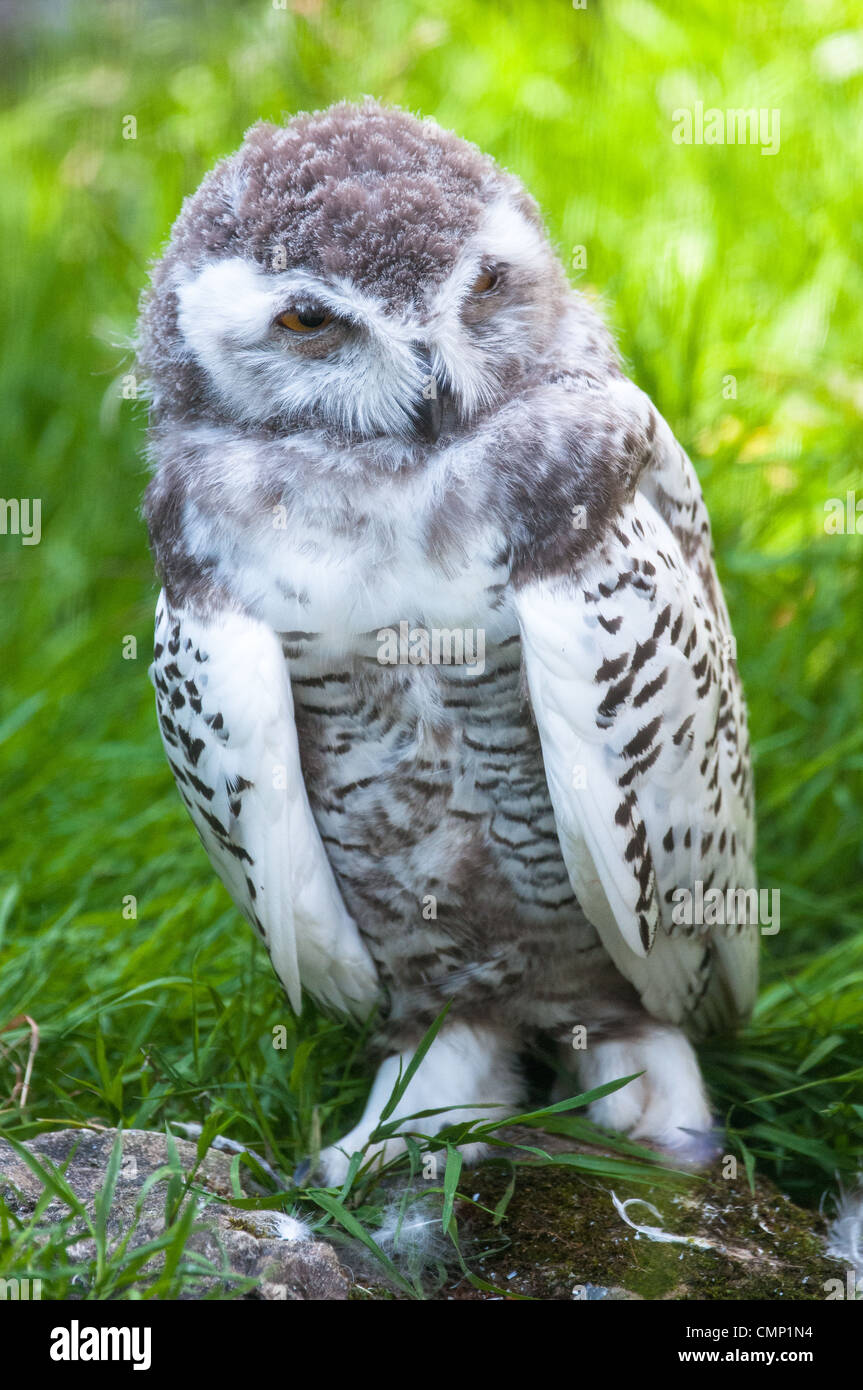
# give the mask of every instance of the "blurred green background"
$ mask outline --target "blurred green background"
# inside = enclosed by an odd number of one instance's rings
[[[764,993],[753,1025],[738,1039],[702,1051],[734,1148],[811,1204],[863,1155],[863,780],[862,535],[825,532],[825,503],[855,489],[863,500],[860,137],[863,121],[863,16],[858,5],[827,0],[671,4],[671,0],[555,0],[492,4],[471,0],[249,2],[6,4],[0,16],[3,336],[2,497],[42,499],[41,544],[0,534],[2,833],[0,1027],[28,1013],[42,1035],[25,1108],[12,1090],[30,1038],[20,1023],[0,1034],[0,1123],[16,1135],[88,1118],[144,1126],[211,1116],[234,1138],[255,1140],[285,1163],[347,1129],[367,1084],[355,1033],[308,1010],[295,1025],[265,958],[215,879],[176,793],[161,751],[147,674],[156,588],[138,508],[145,481],[143,404],[121,397],[140,291],[183,199],[252,122],[367,94],[437,117],[520,175],[539,201],[575,283],[602,303],[634,379],[650,393],[694,459],[706,493],[751,711],[759,802],[761,884],[781,890],[781,932],[764,940]],[[703,104],[780,110],[781,149],[673,144],[672,111]],[[287,1051],[273,1051],[271,1028],[288,1025]],[[135,116],[136,139],[123,139],[125,117]],[[123,656],[126,637],[137,638],[137,658]]]

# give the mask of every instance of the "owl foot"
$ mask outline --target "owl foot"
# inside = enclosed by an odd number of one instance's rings
[[[603,1041],[587,1048],[578,1060],[579,1083],[587,1090],[634,1073],[643,1072],[621,1089],[592,1103],[587,1112],[592,1121],[601,1127],[621,1132],[667,1153],[676,1163],[701,1167],[709,1163],[719,1152],[719,1133],[714,1127],[712,1115],[693,1048],[682,1032],[675,1027],[656,1024],[632,1039]]]
[[[491,1029],[454,1022],[440,1031],[394,1111],[385,1123],[401,1119],[403,1131],[432,1135],[449,1126],[473,1119],[491,1119],[518,1106],[523,1089],[514,1064],[515,1049],[510,1041]],[[404,1138],[398,1133],[381,1142],[369,1144],[370,1136],[381,1123],[381,1115],[398,1080],[400,1064],[403,1074],[412,1054],[408,1052],[387,1058],[379,1069],[362,1118],[349,1133],[321,1153],[316,1173],[327,1186],[341,1186],[345,1179],[353,1152],[363,1151],[363,1167],[371,1160],[374,1167],[381,1167],[406,1150]],[[461,1150],[465,1164],[475,1163],[487,1152],[484,1143],[465,1144]],[[441,1112],[410,1119],[429,1109]]]

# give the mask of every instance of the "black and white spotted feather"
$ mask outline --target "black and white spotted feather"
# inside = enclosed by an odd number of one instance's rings
[[[640,488],[620,514],[594,559],[580,573],[525,585],[517,600],[528,677],[563,854],[580,904],[601,933],[603,944],[653,1015],[693,1026],[698,1033],[733,1025],[753,1008],[757,974],[757,924],[673,925],[672,914],[677,890],[743,890],[754,882],[752,812],[745,715],[724,606],[714,607],[714,590],[686,559],[668,524]]]
[[[231,612],[208,624],[182,608],[173,610],[164,594],[157,610],[152,677],[162,738],[174,778],[212,863],[231,896],[260,934],[295,1010],[300,1011],[301,983],[323,1005],[361,1017],[368,1013],[379,993],[373,965],[341,898],[312,816],[300,768],[290,687],[280,643],[264,626]]]

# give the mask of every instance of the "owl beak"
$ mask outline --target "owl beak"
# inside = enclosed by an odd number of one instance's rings
[[[421,375],[420,393],[413,407],[413,423],[416,435],[427,443],[435,443],[440,435],[443,415],[443,392],[433,373],[431,354],[425,345],[414,344],[414,352]]]

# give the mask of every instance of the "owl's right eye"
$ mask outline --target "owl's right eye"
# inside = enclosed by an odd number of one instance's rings
[[[328,311],[322,308],[309,306],[290,310],[279,316],[277,323],[293,332],[301,334],[312,332],[328,325],[333,320],[333,315]]]

